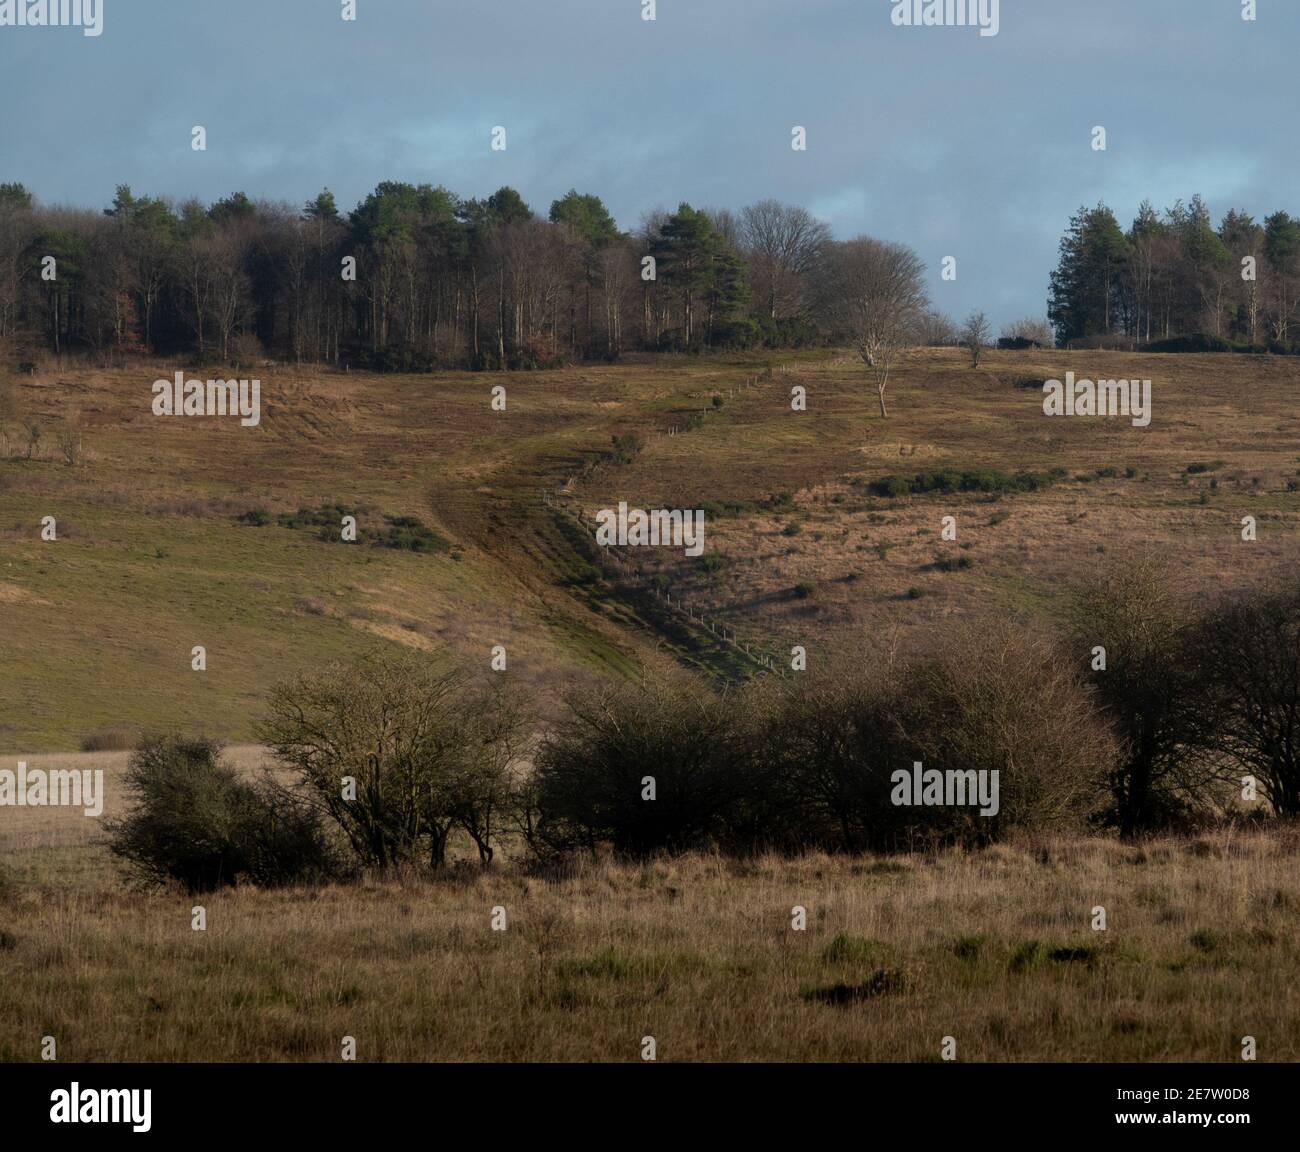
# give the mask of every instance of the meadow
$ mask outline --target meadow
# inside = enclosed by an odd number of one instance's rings
[[[891,417],[882,421],[860,361],[827,351],[734,359],[678,357],[537,373],[382,376],[265,367],[262,426],[243,430],[236,420],[153,417],[149,384],[168,367],[40,372],[10,380],[10,435],[21,417],[40,420],[47,434],[34,460],[10,439],[0,475],[0,747],[10,752],[71,751],[102,728],[178,726],[237,741],[251,738],[260,700],[276,678],[379,642],[447,652],[486,665],[494,645],[505,646],[512,667],[550,703],[582,675],[623,675],[677,660],[732,678],[754,671],[699,629],[667,617],[646,596],[657,584],[757,648],[781,654],[797,643],[818,656],[942,643],[949,623],[984,612],[1053,616],[1065,592],[1110,555],[1137,550],[1165,556],[1185,590],[1203,594],[1268,585],[1300,556],[1300,365],[1288,358],[1049,351],[988,352],[977,371],[959,349],[912,352],[891,385]],[[705,558],[657,548],[634,578],[607,573],[561,509],[591,513],[624,500],[642,507],[705,508]],[[1153,424],[1135,429],[1126,419],[1045,418],[1040,383],[1066,373],[1153,378]],[[446,542],[437,553],[333,545],[276,517],[335,503],[358,509],[362,526],[413,515]],[[941,470],[1064,474],[1038,491],[874,495],[873,482]],[[68,419],[82,427],[83,461],[69,468],[53,446]],[[635,435],[642,447],[621,464],[610,460],[613,437]],[[190,672],[193,646],[208,649],[207,672]],[[56,518],[58,542],[40,540],[44,516]],[[793,387],[807,389],[808,411],[791,411]],[[957,519],[957,541],[939,539],[945,515]],[[507,388],[507,410],[491,410],[491,388]],[[1256,517],[1258,540],[1241,540],[1244,515]],[[240,520],[259,509],[270,517],[261,527]]]
[[[813,659],[941,646],[956,621],[1019,614],[1053,628],[1065,595],[1108,557],[1132,551],[1164,555],[1183,591],[1209,598],[1294,573],[1300,540],[1300,363],[1279,358],[1046,351],[988,353],[978,370],[952,349],[910,353],[891,388],[891,417],[882,421],[861,365],[843,353],[652,359],[543,372],[385,376],[264,367],[262,425],[152,417],[149,384],[170,368],[58,369],[10,379],[7,419],[38,418],[48,432],[32,459],[10,438],[0,458],[0,764],[104,769],[108,818],[123,812],[125,751],[77,752],[85,743],[146,730],[204,733],[228,743],[249,775],[266,765],[252,738],[268,689],[286,674],[382,644],[486,662],[498,644],[546,712],[574,682],[682,663],[729,679],[755,670],[709,633],[665,613],[653,589],[668,590],[767,652],[804,644]],[[541,872],[516,853],[486,872],[464,857],[443,877],[400,871],[355,883],[271,890],[241,887],[197,897],[133,888],[105,847],[102,823],[67,809],[0,809],[0,1060],[37,1060],[42,1036],[56,1036],[61,1060],[334,1060],[350,1035],[362,1060],[635,1060],[651,1035],[660,1060],[937,1060],[948,1036],[961,1060],[1239,1060],[1243,1036],[1255,1036],[1261,1061],[1300,1059],[1299,838],[1293,828],[1229,828],[1134,843],[1077,836],[884,857],[581,859]],[[706,565],[666,550],[630,574],[605,571],[571,519],[619,503],[707,510]],[[1066,373],[1153,379],[1153,423],[1043,417],[1041,380]],[[356,509],[363,527],[414,516],[437,540],[428,551],[333,543],[293,516],[326,505]],[[885,482],[948,470],[994,478],[980,490],[897,494]],[[71,467],[53,447],[69,421],[82,429],[83,456]],[[1020,471],[1052,476],[1032,491],[1000,484]],[[207,648],[207,671],[191,671],[193,646]],[[958,540],[941,540],[942,517],[956,517]],[[791,410],[793,387],[807,389],[808,411]],[[56,518],[57,541],[40,540],[44,516]],[[489,406],[495,385],[508,390],[504,413]],[[1258,540],[1241,539],[1245,515],[1257,519]],[[194,904],[206,908],[206,931],[191,928]]]
[[[1105,839],[1062,839],[994,847],[981,852],[735,860],[700,854],[638,863],[583,859],[549,876],[508,864],[485,873],[465,863],[437,881],[413,871],[346,885],[281,890],[235,889],[196,897],[131,889],[100,842],[99,822],[60,809],[6,812],[6,885],[0,900],[0,1060],[37,1060],[42,1036],[55,1036],[61,1061],[338,1060],[343,1037],[354,1036],[359,1060],[640,1060],[643,1037],[654,1036],[657,1060],[938,1061],[945,1036],[966,1061],[1238,1061],[1243,1037],[1254,1035],[1260,1062],[1300,1059],[1299,836],[1290,832],[1224,832],[1126,845]],[[125,754],[38,758],[32,764],[96,764],[108,773],[111,816],[122,800],[112,783]],[[249,772],[261,761],[257,748],[244,747],[234,757]],[[206,931],[191,928],[195,905],[206,909]],[[1093,930],[1096,907],[1106,908],[1106,930]],[[806,910],[806,928],[795,930],[795,908]],[[492,929],[496,909],[504,909],[504,930]]]

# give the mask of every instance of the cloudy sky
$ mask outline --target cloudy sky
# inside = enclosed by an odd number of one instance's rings
[[[891,22],[892,0],[658,0],[655,22],[641,20],[642,0],[358,0],[356,23],[341,20],[341,0],[104,0],[104,32],[97,40],[70,29],[0,27],[0,180],[23,181],[43,202],[103,207],[121,182],[141,193],[213,200],[234,191],[300,203],[327,185],[348,209],[381,179],[441,183],[464,195],[482,195],[509,183],[540,213],[572,186],[601,195],[623,227],[634,227],[644,211],[679,204],[736,208],[768,196],[805,205],[843,237],[866,233],[911,244],[928,263],[934,302],[957,317],[983,307],[997,325],[1024,315],[1044,315],[1047,282],[1061,232],[1077,207],[1105,199],[1126,226],[1144,195],[1161,207],[1200,191],[1217,217],[1228,208],[1300,213],[1300,150],[1295,147],[1300,0],[1259,0],[1256,23],[1241,20],[1242,0],[1001,0],[997,37],[966,28],[897,28]],[[949,254],[958,258],[957,282],[940,282],[939,263]],[[208,129],[208,152],[189,148],[193,125]],[[807,128],[807,151],[791,150],[791,128]],[[1107,152],[1090,147],[1095,125],[1108,129]],[[496,125],[507,128],[506,152],[489,149]]]

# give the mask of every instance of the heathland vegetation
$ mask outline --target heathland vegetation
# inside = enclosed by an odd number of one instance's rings
[[[1158,565],[1144,561],[1117,566],[1078,600],[1072,626],[1055,642],[1011,623],[958,629],[937,657],[848,667],[716,692],[687,673],[573,690],[561,715],[534,733],[520,690],[503,674],[470,675],[415,654],[378,653],[280,683],[259,733],[282,772],[257,786],[239,782],[210,743],[152,738],[132,757],[128,779],[139,803],[113,831],[113,849],[151,879],[173,879],[194,890],[246,878],[265,883],[424,862],[442,869],[452,832],[464,833],[487,866],[502,844],[545,864],[575,852],[633,855],[702,850],[737,854],[886,851],[989,844],[1012,838],[1111,827],[1132,836],[1300,815],[1300,591],[1239,597],[1201,613],[1178,601]],[[1001,802],[992,814],[962,805],[901,806],[894,795],[895,773],[918,763],[945,774],[998,777]]]

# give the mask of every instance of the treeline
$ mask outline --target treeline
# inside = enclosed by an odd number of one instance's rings
[[[1258,222],[1246,212],[1230,209],[1216,228],[1203,199],[1195,195],[1187,206],[1180,201],[1160,214],[1146,200],[1126,233],[1109,208],[1079,209],[1061,242],[1059,264],[1051,278],[1049,316],[1060,344],[1117,335],[1145,343],[1201,335],[1262,350],[1287,353],[1300,350],[1300,220],[1281,210]]]
[[[809,316],[809,278],[830,231],[802,209],[765,200],[738,213],[698,211],[689,205],[648,215],[634,233],[621,232],[599,197],[571,192],[552,203],[544,219],[508,186],[483,199],[461,198],[445,188],[385,181],[345,216],[328,189],[302,207],[251,200],[241,192],[209,205],[138,196],[125,185],[102,213],[38,205],[21,184],[0,184],[0,341],[35,350],[192,355],[203,361],[241,363],[266,355],[284,360],[417,370],[439,365],[496,368],[538,367],[577,357],[617,357],[623,350],[798,345],[818,338]]]
[[[207,743],[150,739],[131,760],[138,805],[113,831],[113,849],[149,877],[199,887],[249,878],[264,884],[414,863],[443,868],[453,836],[462,833],[486,866],[504,841],[540,861],[607,849],[634,856],[709,847],[734,854],[771,850],[884,851],[994,842],[1016,834],[1112,827],[1125,836],[1195,828],[1222,819],[1300,816],[1300,588],[1233,599],[1201,612],[1170,594],[1168,573],[1149,562],[1114,568],[1076,598],[1070,623],[1056,640],[1029,626],[1004,623],[961,629],[934,655],[899,664],[889,659],[717,692],[687,674],[577,691],[560,717],[536,735],[518,687],[498,673],[475,677],[415,655],[378,655],[303,675],[276,688],[259,735],[293,785],[241,782]],[[898,804],[894,774],[916,765],[945,774],[997,774],[999,801],[989,815],[971,804]]]
[[[0,342],[28,352],[187,355],[201,362],[248,364],[261,357],[389,370],[424,370],[439,366],[505,369],[553,366],[575,358],[615,358],[625,351],[799,346],[822,341],[856,345],[884,387],[895,347],[989,342],[981,313],[973,314],[964,331],[930,305],[920,281],[925,267],[910,249],[861,237],[841,242],[802,208],[766,200],[734,212],[691,207],[649,213],[632,232],[621,231],[599,197],[570,191],[541,216],[508,186],[485,198],[463,198],[443,187],[384,181],[347,215],[327,189],[302,207],[256,201],[239,192],[209,205],[137,196],[125,185],[103,212],[41,206],[21,183],[0,184]],[[1238,346],[1280,352],[1300,350],[1300,221],[1280,211],[1260,222],[1231,210],[1215,228],[1200,196],[1159,213],[1146,202],[1126,233],[1106,206],[1079,210],[1063,239],[1047,311],[1059,344],[1090,340],[1165,341],[1171,350]],[[1002,333],[1009,348],[1045,342],[1042,322],[1023,321]],[[1178,344],[1193,335],[1219,343]]]

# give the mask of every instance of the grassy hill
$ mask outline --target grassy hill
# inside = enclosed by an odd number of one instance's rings
[[[1051,613],[1065,587],[1117,550],[1153,549],[1174,561],[1180,580],[1207,593],[1266,582],[1300,557],[1300,364],[1292,360],[1233,356],[1149,356],[1096,352],[991,353],[974,372],[959,350],[914,353],[894,376],[890,419],[882,420],[861,362],[842,353],[646,361],[525,374],[377,376],[264,367],[262,425],[244,430],[233,418],[157,418],[149,386],[172,367],[49,370],[9,382],[8,456],[0,461],[0,748],[18,752],[69,750],[102,727],[176,727],[247,740],[268,686],[281,675],[376,644],[402,644],[486,662],[497,643],[546,704],[583,674],[628,675],[644,663],[679,659],[731,678],[753,673],[755,665],[652,595],[655,587],[706,613],[743,642],[776,654],[803,643],[812,657],[886,635],[903,647],[938,643],[952,619],[989,610]],[[672,549],[634,549],[635,574],[606,570],[570,515],[617,504],[706,509],[706,556],[693,560]],[[1122,419],[1044,417],[1040,382],[1069,370],[1090,376],[1152,378],[1154,419],[1144,430]],[[430,552],[323,541],[316,526],[286,526],[279,517],[328,505],[355,509],[363,531],[385,532],[390,517],[417,517],[435,536]],[[1039,491],[875,495],[873,483],[944,470],[1010,474],[1065,472]],[[84,461],[72,468],[58,457],[56,433],[71,418],[83,427]],[[15,434],[26,417],[46,428],[37,457],[27,461]],[[643,446],[622,464],[609,460],[613,437],[634,432]],[[1259,540],[1241,541],[1242,516],[1258,519]],[[56,517],[58,542],[40,540],[42,517]],[[956,517],[958,541],[940,540],[941,518]],[[207,648],[207,671],[190,671],[193,646]],[[807,389],[807,412],[791,411],[793,387]],[[506,411],[491,410],[491,388],[507,388]]]

